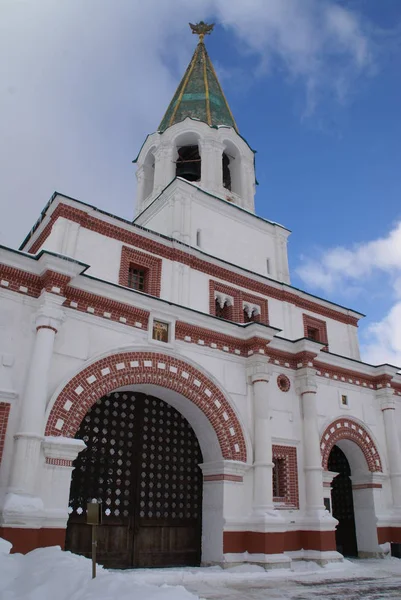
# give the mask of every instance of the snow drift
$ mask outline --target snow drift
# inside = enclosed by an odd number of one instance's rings
[[[190,593],[180,586],[169,586],[164,584],[160,587],[142,582],[135,582],[131,572],[109,572],[98,565],[97,579],[91,580],[91,560],[68,552],[64,552],[58,547],[40,548],[25,555],[17,554],[9,554],[11,546],[7,541],[0,539],[0,597],[4,600],[113,600],[117,598],[121,600],[194,600],[198,597]]]

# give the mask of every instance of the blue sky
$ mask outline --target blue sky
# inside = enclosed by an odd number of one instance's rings
[[[197,43],[187,24],[202,19],[216,22],[215,32],[207,40],[208,51],[215,65],[241,133],[257,152],[257,212],[292,229],[289,250],[292,284],[368,314],[360,329],[364,359],[378,362],[401,363],[401,0],[192,0],[149,0],[145,3],[134,0],[39,0],[34,4],[25,0],[3,0],[0,7],[0,192],[0,244],[18,246],[54,189],[130,219],[133,214],[135,191],[133,159],[146,135],[156,129]]]

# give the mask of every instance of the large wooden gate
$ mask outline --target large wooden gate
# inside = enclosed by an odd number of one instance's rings
[[[75,460],[71,486],[69,509],[70,513],[66,537],[66,549],[90,557],[91,545],[91,529],[86,523],[86,503],[94,498],[102,503],[103,523],[98,529],[98,563],[111,568],[199,565],[201,549],[202,475],[199,465],[203,460],[197,439],[187,420],[168,404],[157,398],[134,392],[115,392],[100,399],[87,413],[76,435],[86,443],[87,447]]]
[[[338,552],[346,556],[357,556],[357,545],[355,524],[352,486],[350,477],[351,473],[350,467],[346,456],[338,446],[334,446],[330,454],[328,462],[328,467],[329,471],[340,473],[333,479],[332,486],[332,514],[339,522],[336,531],[336,543]]]

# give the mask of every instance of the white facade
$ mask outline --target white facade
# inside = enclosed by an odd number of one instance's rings
[[[361,364],[357,334],[359,314],[291,287],[288,268],[286,228],[255,216],[253,151],[231,127],[214,128],[193,119],[187,119],[147,138],[138,158],[138,213],[133,224],[56,193],[20,251],[0,248],[0,435],[0,533],[22,551],[40,545],[64,543],[72,463],[85,444],[74,436],[86,410],[102,396],[116,390],[143,391],[167,402],[187,418],[197,436],[203,456],[202,562],[224,564],[243,562],[286,565],[292,559],[340,560],[335,543],[336,520],[327,509],[335,474],[328,470],[327,458],[334,445],[343,451],[351,469],[357,548],[360,555],[380,556],[383,542],[401,543],[401,491],[400,416],[401,378],[394,367]],[[201,181],[194,184],[174,175],[177,146],[197,142],[202,162]],[[143,269],[147,283],[143,292],[131,288],[128,279],[130,264]],[[232,192],[222,186],[221,155],[230,151]],[[169,324],[168,341],[153,340],[154,320]],[[226,307],[225,319],[214,313]]]

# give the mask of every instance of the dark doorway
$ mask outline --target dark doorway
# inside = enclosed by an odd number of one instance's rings
[[[339,522],[336,531],[336,539],[337,551],[346,556],[358,556],[355,526],[352,486],[350,477],[351,471],[348,461],[345,455],[338,446],[334,446],[330,454],[328,462],[328,470],[339,473],[334,479],[332,483],[332,514]]]
[[[202,474],[198,465],[202,462],[202,456],[195,433],[186,419],[168,404],[157,398],[134,392],[116,392],[100,399],[87,413],[76,435],[86,443],[87,447],[74,462],[69,505],[70,515],[67,527],[66,549],[90,557],[91,545],[91,527],[86,524],[86,504],[94,498],[102,502],[103,523],[98,529],[97,561],[109,568],[172,566],[195,566],[200,564],[201,544]]]

